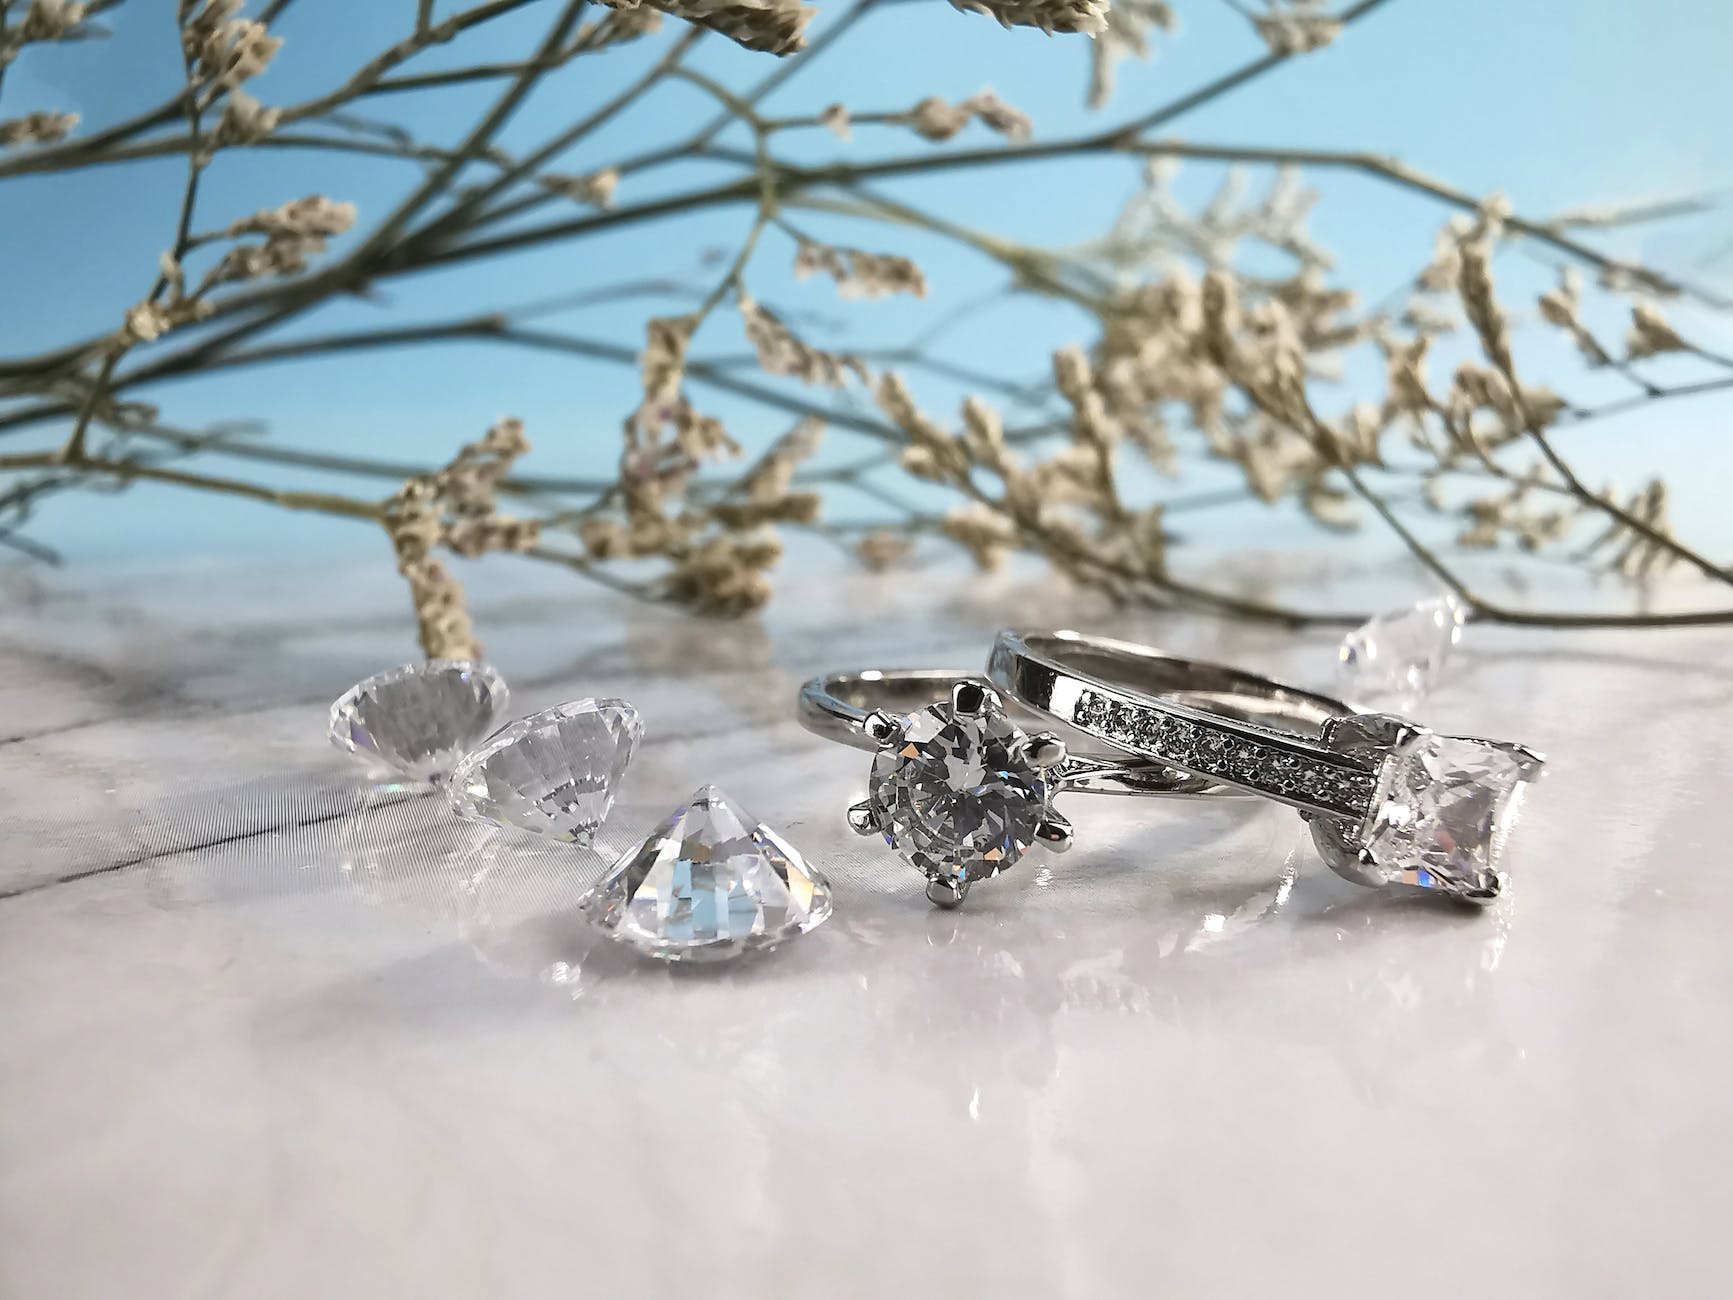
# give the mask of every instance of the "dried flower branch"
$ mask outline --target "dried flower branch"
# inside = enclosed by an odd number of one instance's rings
[[[1383,0],[1241,2],[1259,51],[1212,83],[1100,130],[1030,146],[1031,119],[987,90],[874,112],[835,103],[808,117],[767,117],[763,97],[843,39],[873,3],[860,0],[808,42],[812,9],[796,0],[618,0],[587,24],[580,1],[476,0],[437,19],[421,5],[403,36],[310,100],[266,106],[249,92],[283,41],[237,0],[181,0],[181,84],[154,109],[79,133],[70,114],[34,112],[1,124],[0,180],[179,156],[187,179],[151,289],[120,311],[121,327],[0,364],[0,435],[53,429],[54,445],[0,457],[0,543],[41,552],[21,530],[49,496],[76,488],[158,484],[365,521],[391,538],[429,654],[474,654],[474,627],[444,557],[508,553],[563,567],[632,595],[733,615],[762,606],[787,537],[811,532],[877,569],[905,561],[917,536],[949,540],[986,569],[1022,550],[1111,595],[1293,622],[1338,616],[1245,597],[1175,573],[1177,512],[1222,503],[1299,509],[1327,530],[1383,528],[1482,617],[1565,627],[1733,621],[1733,610],[1616,613],[1510,608],[1470,589],[1448,547],[1553,554],[1644,582],[1677,565],[1733,586],[1733,574],[1677,537],[1663,481],[1590,488],[1554,443],[1586,420],[1678,394],[1733,388],[1733,364],[1690,342],[1657,304],[1681,293],[1722,311],[1713,295],[1600,250],[1591,233],[1639,216],[1524,218],[1499,197],[1471,195],[1386,157],[1352,152],[1201,143],[1156,134],[1198,108],[1337,38]],[[135,393],[222,370],[361,349],[457,340],[638,368],[642,393],[621,421],[614,472],[570,480],[519,475],[524,433],[507,420],[436,469],[179,429]],[[596,290],[595,301],[626,302],[653,292],[678,302],[644,324],[642,346],[545,327],[546,307],[502,308],[459,320],[371,325],[322,336],[271,337],[340,297],[500,254],[734,205],[754,213],[750,232],[697,285],[660,271]],[[1050,378],[934,354],[933,343],[969,316],[954,310],[907,347],[840,350],[808,318],[769,307],[752,292],[756,257],[785,237],[797,277],[826,276],[847,301],[926,297],[928,280],[914,261],[790,226],[787,213],[881,222],[971,251],[1004,269],[1007,293],[1052,298],[1089,323],[1087,341],[1053,351]],[[1142,166],[1142,184],[1105,234],[1058,248],[1028,247],[876,190],[878,181],[1072,155]],[[1315,197],[1301,174],[1340,168],[1454,211],[1398,308],[1363,306],[1307,227]],[[236,147],[328,150],[412,163],[420,183],[332,252],[359,217],[352,205],[318,195],[198,225],[202,175]],[[1632,382],[1636,395],[1592,411],[1524,377],[1525,326],[1499,299],[1499,257],[1526,243],[1562,260],[1560,282],[1537,301],[1542,326],[1565,334],[1586,363]],[[1150,0],[982,0],[957,6],[1047,32],[1092,34],[1090,104],[1106,104],[1118,66],[1174,25],[1169,6]],[[681,19],[636,77],[587,115],[526,146],[503,147],[499,133],[541,79],[577,60],[651,36],[664,14]],[[678,148],[595,150],[591,135],[676,80],[716,106]],[[377,96],[480,83],[491,100],[454,143],[361,113]],[[278,489],[167,463],[213,450],[277,466],[393,481],[384,500]],[[778,152],[787,134],[825,129],[844,141],[867,123],[907,129],[926,142],[901,153],[819,166]],[[403,65],[514,12],[541,23],[542,36],[520,57],[418,70]],[[90,6],[33,0],[21,19],[0,17],[0,69],[34,44],[85,34]],[[701,28],[788,60],[744,89],[683,64]],[[712,184],[640,185],[649,170],[696,156],[740,174]],[[1201,206],[1181,201],[1172,180],[1182,158],[1224,165],[1222,184]],[[926,413],[911,385],[927,373],[967,387],[953,423]],[[1239,487],[1188,499],[1165,487],[1205,460],[1230,469]],[[1596,294],[1626,299],[1632,321],[1620,356],[1589,327],[1605,310]],[[711,414],[716,391],[771,413],[788,431],[762,450],[763,422]],[[1645,363],[1663,353],[1712,370],[1712,377],[1664,388]],[[823,428],[871,448],[863,458],[816,464]],[[1460,320],[1482,354],[1429,374]],[[873,519],[834,522],[827,506],[840,493],[871,503]],[[714,330],[744,331],[751,352],[732,356],[712,346]],[[974,149],[951,144],[973,122],[1003,138]],[[718,138],[731,126],[751,137],[750,151]]]

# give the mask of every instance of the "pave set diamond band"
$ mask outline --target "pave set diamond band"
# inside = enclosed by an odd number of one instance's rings
[[[1298,809],[1325,863],[1347,879],[1368,886],[1411,886],[1474,903],[1490,902],[1504,889],[1503,846],[1525,785],[1542,773],[1542,756],[1518,744],[1439,734],[1390,714],[1357,712],[1345,702],[1230,667],[1080,633],[1004,631],[994,640],[985,676],[926,669],[836,673],[807,682],[800,692],[800,720],[815,733],[875,752],[866,797],[849,808],[849,822],[860,834],[877,835],[927,877],[927,897],[943,907],[960,905],[972,885],[1012,868],[1031,848],[1067,849],[1076,832],[1053,807],[1055,795],[1070,790],[1176,797],[1261,796]]]

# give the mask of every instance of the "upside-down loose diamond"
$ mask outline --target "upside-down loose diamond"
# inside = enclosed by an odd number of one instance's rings
[[[929,877],[971,882],[991,877],[1013,866],[1035,841],[1037,829],[1049,813],[1051,790],[1046,778],[1022,753],[1023,734],[990,697],[978,714],[958,713],[948,701],[931,705],[910,717],[899,746],[882,750],[873,760],[868,797],[874,819],[889,845]]]
[[[638,847],[622,857],[582,901],[585,913],[614,938],[661,960],[712,961],[768,949],[818,926],[831,914],[829,883],[774,831],[742,811],[714,786],[705,786]]]
[[[487,735],[509,698],[506,684],[493,668],[477,662],[439,659],[405,665],[368,678],[351,688],[331,707],[329,736],[333,744],[358,756],[377,759],[414,780],[440,781],[464,753]]]
[[[1481,901],[1496,896],[1503,884],[1499,864],[1504,837],[1512,825],[1524,783],[1539,773],[1538,758],[1484,741],[1423,732],[1396,749],[1384,766],[1363,843],[1389,883],[1400,882]]]
[[[1338,653],[1338,673],[1347,697],[1366,701],[1395,700],[1410,708],[1430,692],[1461,636],[1467,610],[1455,596],[1447,594],[1375,617],[1345,636]]]
[[[500,730],[456,765],[447,787],[448,798],[459,815],[518,828],[559,840],[587,843],[611,810],[619,783],[644,731],[636,707],[621,699],[583,699],[528,716]]]

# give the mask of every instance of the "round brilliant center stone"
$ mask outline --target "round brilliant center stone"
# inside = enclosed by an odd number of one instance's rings
[[[1045,776],[1022,755],[1023,733],[990,701],[979,715],[955,714],[948,702],[932,705],[911,717],[901,746],[879,752],[872,766],[869,797],[877,823],[892,846],[926,875],[973,882],[993,876],[1015,864],[1034,842],[1037,829],[1049,811],[1050,791]]]

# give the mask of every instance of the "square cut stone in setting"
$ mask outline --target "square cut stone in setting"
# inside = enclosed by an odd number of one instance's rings
[[[1388,883],[1403,883],[1471,898],[1496,896],[1503,884],[1498,864],[1504,838],[1514,819],[1524,784],[1536,774],[1539,761],[1523,753],[1475,739],[1421,733],[1404,743],[1386,760],[1362,843]]]

